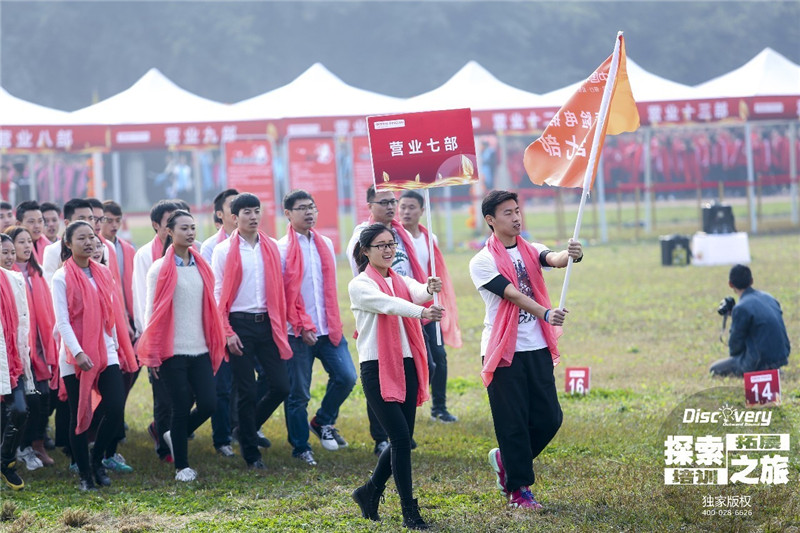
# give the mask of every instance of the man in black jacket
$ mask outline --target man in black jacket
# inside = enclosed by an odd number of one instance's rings
[[[726,376],[741,376],[744,372],[748,372],[778,368],[787,364],[790,351],[790,345],[779,302],[770,294],[752,289],[753,277],[750,269],[743,265],[735,265],[731,270],[729,276],[729,285],[739,298],[739,304],[733,307],[729,340],[730,357],[718,361],[711,365],[710,371],[713,375]]]

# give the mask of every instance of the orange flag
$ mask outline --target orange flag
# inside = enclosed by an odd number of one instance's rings
[[[524,166],[532,183],[539,185],[545,184],[561,187],[582,187],[589,160],[591,147],[599,119],[601,103],[607,82],[611,76],[612,54],[580,87],[552,119],[540,138],[529,145],[524,154]],[[626,70],[624,39],[620,34],[620,55],[608,112],[604,120],[597,154],[601,153],[606,132],[612,135],[634,131],[639,128],[639,118]],[[599,155],[594,161],[591,183],[594,183]]]

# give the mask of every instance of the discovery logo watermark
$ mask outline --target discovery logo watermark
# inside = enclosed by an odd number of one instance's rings
[[[757,411],[741,409],[733,407],[726,403],[715,411],[707,411],[700,408],[685,408],[683,411],[682,424],[720,424],[726,427],[769,427],[772,419],[772,410],[763,410]]]

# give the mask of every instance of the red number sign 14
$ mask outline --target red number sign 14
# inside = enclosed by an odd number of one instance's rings
[[[566,367],[565,382],[565,391],[569,394],[588,394],[590,387],[590,367]]]
[[[747,406],[770,404],[780,405],[781,401],[780,379],[778,369],[744,373],[744,378],[745,398]]]

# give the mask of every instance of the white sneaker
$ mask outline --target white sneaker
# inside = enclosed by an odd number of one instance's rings
[[[189,467],[180,470],[176,473],[175,480],[185,482],[190,482],[196,480],[197,476],[197,472]]]
[[[336,451],[340,448],[333,432],[334,425],[317,425],[313,419],[309,424],[309,430],[319,438],[323,448],[329,451]]]
[[[217,448],[216,449],[218,454],[224,457],[234,457],[235,453],[231,445],[223,445]]]
[[[29,446],[23,449],[18,449],[17,454],[17,460],[23,462],[28,470],[31,471],[41,468],[44,466],[42,462],[36,455],[32,447]]]
[[[306,451],[294,457],[305,462],[310,466],[316,466],[317,464],[311,451]]]

